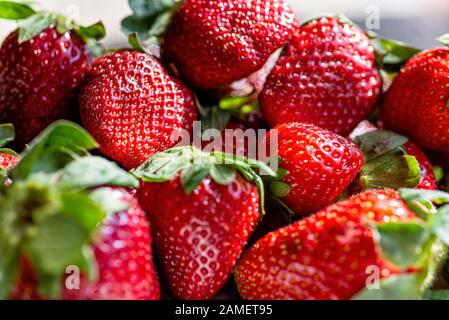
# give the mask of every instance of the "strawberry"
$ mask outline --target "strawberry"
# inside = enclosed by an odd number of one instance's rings
[[[375,64],[374,50],[368,38],[361,29],[341,18],[329,16],[313,20],[304,24],[285,49],[277,64],[268,78],[260,98],[260,105],[268,123],[273,127],[279,124],[291,122],[301,122],[310,123],[335,132],[344,136],[348,135],[360,121],[364,119],[374,108],[381,92],[381,80]]]
[[[100,157],[85,156],[86,152],[96,146],[95,141],[81,128],[69,122],[58,122],[48,128],[31,143],[30,147],[21,155],[21,159],[10,173],[12,183],[2,187],[0,198],[0,240],[2,252],[0,297],[16,299],[67,299],[71,300],[86,299],[102,300],[109,299],[159,299],[160,289],[152,259],[150,228],[144,212],[134,196],[121,187],[138,187],[138,180],[112,163]]]
[[[0,14],[0,18],[20,19],[19,28],[7,37],[0,48],[0,122],[10,122],[14,124],[18,133],[15,144],[22,147],[50,124],[56,120],[64,118],[76,120],[78,112],[77,90],[94,55],[93,51],[89,45],[96,41],[92,38],[99,39],[104,36],[104,27],[100,24],[96,24],[90,27],[80,27],[76,26],[71,29],[67,27],[68,23],[64,17],[54,14],[43,12],[36,13],[26,5],[17,3],[3,2],[0,6],[7,5],[12,6]],[[23,11],[24,6],[29,9]]]
[[[436,178],[433,169],[432,165],[429,159],[425,153],[420,149],[418,145],[410,141],[406,138],[402,137],[403,141],[399,143],[399,147],[403,149],[407,155],[414,157],[419,164],[420,173],[420,177],[419,182],[414,188],[423,189],[434,190],[438,189]],[[357,128],[353,132],[350,136],[352,140],[357,141],[357,138],[366,134],[374,132],[380,132],[378,128],[368,121],[364,120],[366,121],[361,122]],[[391,134],[387,137],[390,142],[394,139],[396,135]],[[377,147],[380,147],[381,141],[379,141]],[[406,185],[401,185],[404,187]]]
[[[349,140],[327,130],[319,128],[309,124],[293,123],[280,125],[271,130],[266,137],[268,146],[273,144],[273,139],[277,139],[277,150],[272,150],[280,157],[281,175],[278,181],[271,181],[270,190],[273,195],[279,198],[296,214],[306,214],[315,212],[333,203],[355,178],[362,167],[364,162],[362,152]]]
[[[435,272],[430,267],[435,261],[427,257],[430,251],[441,247],[432,237],[437,233],[432,216],[427,216],[429,220],[425,222],[420,220],[410,208],[412,203],[417,203],[417,190],[402,190],[403,201],[398,192],[390,190],[379,190],[366,192],[334,205],[314,215],[267,235],[259,241],[243,255],[236,268],[235,275],[237,284],[242,297],[246,299],[272,299],[325,300],[358,298],[359,299],[418,299],[422,294],[423,286],[427,285],[423,279]],[[378,277],[382,279],[377,290],[364,289],[373,270]],[[440,199],[449,200],[449,194],[424,194],[423,199]],[[436,213],[440,217],[446,215],[447,210]]]
[[[87,75],[81,90],[80,103],[81,117],[84,125],[100,145],[100,151],[130,169],[138,166],[154,154],[174,146],[177,141],[172,137],[181,129],[191,131],[193,123],[197,116],[194,99],[191,92],[179,81],[168,73],[156,58],[148,54],[129,50],[121,50],[112,54],[106,55],[96,61]]]
[[[243,2],[235,0],[224,1],[214,0],[187,0],[180,3],[176,1],[159,0],[150,6],[140,6],[134,1],[130,2],[134,15],[125,19],[122,23],[123,28],[129,32],[138,32],[146,44],[146,38],[161,37],[161,53],[164,61],[169,64],[173,64],[177,72],[190,84],[198,89],[205,90],[215,89],[219,87],[247,77],[262,68],[272,54],[282,47],[288,42],[299,25],[295,14],[283,0],[250,0]],[[154,18],[159,15],[159,19]]]
[[[0,169],[10,169],[14,167],[17,161],[17,156],[9,153],[1,152],[0,153]]]
[[[425,149],[445,151],[449,149],[449,134],[447,126],[449,119],[449,48],[439,48],[425,51],[410,59],[401,71],[386,94],[383,104],[379,112],[380,119],[387,128],[408,136],[420,146]]]
[[[152,225],[157,251],[171,290],[178,298],[190,300],[212,299],[228,280],[235,263],[260,219],[263,206],[263,184],[252,168],[266,167],[256,161],[219,153],[204,153],[192,147],[181,147],[172,149],[154,156],[139,168],[134,171],[135,175],[147,182],[138,190],[138,199],[148,214]]]

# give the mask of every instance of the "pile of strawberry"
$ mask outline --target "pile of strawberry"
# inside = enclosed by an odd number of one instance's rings
[[[133,15],[121,21],[133,49],[107,49],[99,42],[106,33],[101,22],[85,27],[58,14],[37,11],[24,2],[0,1],[0,18],[18,20],[18,27],[4,41],[0,49],[0,124],[0,146],[12,146],[0,150],[0,299],[156,299],[171,297],[203,300],[216,298],[273,299],[449,299],[449,193],[449,108],[449,48],[443,47],[424,51],[365,32],[343,16],[327,15],[300,23],[284,0],[129,0]],[[194,122],[200,120],[207,129],[225,130],[270,129],[264,140],[267,146],[276,139],[274,154],[280,164],[277,170],[254,158],[230,143],[234,154],[207,148],[204,144],[179,146],[182,131],[195,135]],[[438,39],[449,47],[449,34]]]

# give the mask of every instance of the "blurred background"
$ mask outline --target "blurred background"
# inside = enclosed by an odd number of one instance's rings
[[[320,13],[343,13],[366,29],[375,27],[374,31],[386,37],[394,38],[424,48],[436,45],[435,38],[440,35],[449,32],[449,0],[287,0],[297,12],[301,19]],[[85,24],[93,23],[101,19],[106,25],[108,30],[107,45],[113,47],[118,47],[126,45],[126,39],[120,31],[120,20],[131,12],[130,11],[126,0],[38,0],[34,2],[41,3],[42,8],[65,13],[73,13],[79,15],[81,22]],[[0,21],[0,40],[16,27],[13,22]]]

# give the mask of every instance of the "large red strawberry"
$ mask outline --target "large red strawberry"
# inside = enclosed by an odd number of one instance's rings
[[[33,141],[21,157],[15,168],[8,172],[12,182],[0,188],[0,245],[2,252],[0,298],[20,299],[158,299],[160,294],[158,281],[152,260],[151,239],[148,221],[135,196],[120,187],[138,187],[138,180],[114,164],[100,157],[84,156],[86,152],[96,146],[95,141],[81,128],[69,122],[58,122],[47,129]]]
[[[82,122],[100,145],[100,150],[106,155],[119,162],[127,168],[135,168],[154,154],[174,146],[177,141],[176,137],[179,130],[184,129],[190,132],[194,121],[197,116],[195,103],[191,92],[178,80],[169,74],[159,61],[154,57],[145,53],[129,50],[123,50],[104,56],[96,61],[87,75],[81,91],[80,103]]]
[[[71,30],[67,27],[63,17],[45,12],[34,13],[27,5],[28,11],[23,11],[24,4],[14,4],[0,16],[3,18],[22,19],[19,23],[19,28],[6,38],[0,48],[0,122],[10,122],[14,124],[18,133],[16,143],[21,147],[28,143],[47,126],[56,120],[64,118],[69,119],[76,119],[78,113],[77,90],[93,57],[93,52],[86,43],[92,43],[92,37],[100,39],[104,34],[104,30],[100,23],[89,28],[75,27]]]
[[[407,155],[414,157],[419,164],[420,172],[419,184],[415,188],[421,189],[436,190],[438,187],[436,179],[431,162],[427,156],[419,147],[419,146],[403,137],[400,137],[402,142],[397,146],[393,146],[394,149],[398,147],[403,149]],[[359,124],[355,130],[351,133],[350,138],[356,142],[358,137],[371,133],[372,136],[376,136],[374,132],[381,133],[377,127],[368,121],[365,120]],[[384,141],[388,138],[390,142],[397,137],[395,134],[391,133],[378,141],[377,148],[382,148],[381,144],[386,142]],[[406,187],[403,183],[402,187]]]
[[[294,13],[284,0],[253,0],[243,1],[229,0],[225,1],[213,0],[186,0],[179,5],[167,29],[162,41],[162,56],[166,62],[173,63],[183,79],[199,89],[214,89],[219,87],[244,78],[261,69],[272,54],[277,50],[281,48],[289,41],[299,25]]]
[[[233,159],[232,156],[219,153],[207,154],[190,147],[172,149],[156,155],[134,172],[146,182],[138,192],[139,201],[148,213],[152,226],[157,250],[171,290],[179,299],[212,299],[227,281],[238,258],[261,217],[263,198],[263,185],[251,167],[261,165],[255,161],[249,161],[242,158]]]
[[[279,197],[295,214],[304,214],[313,213],[327,206],[336,200],[340,195],[356,177],[363,165],[364,161],[362,153],[351,141],[327,130],[322,129],[309,124],[293,123],[278,125],[267,134],[267,147],[274,146],[276,150],[270,150],[278,155],[283,174],[279,177],[279,181],[272,181],[269,186],[273,195]]]
[[[428,246],[435,250],[441,247],[433,239],[432,223],[420,221],[409,207],[417,198],[416,190],[404,190],[402,194],[409,205],[400,198],[399,193],[389,190],[377,190],[363,193],[347,200],[336,204],[308,218],[269,234],[259,241],[243,255],[236,268],[236,279],[239,290],[243,298],[255,300],[264,299],[324,300],[357,298],[362,299],[418,299],[429,285],[423,282],[428,274],[426,281],[431,283],[433,270],[428,266],[436,261],[427,256],[431,251]],[[422,198],[426,200],[442,198],[449,201],[449,194],[427,194]],[[373,285],[374,290],[363,290],[368,285]],[[441,218],[445,214],[433,212]],[[416,271],[408,274],[401,271]],[[371,223],[376,232],[371,230]]]
[[[375,64],[374,50],[368,38],[361,29],[338,17],[329,16],[310,21],[303,25],[300,30],[285,49],[277,64],[268,78],[260,98],[261,107],[269,124],[273,127],[279,124],[290,122],[301,122],[310,123],[346,136],[372,111],[381,92],[381,80]]]
[[[449,120],[449,48],[439,48],[425,51],[411,58],[395,79],[386,95],[379,113],[380,118],[386,127],[408,136],[420,146],[426,149],[445,151],[449,149],[449,133],[447,124]]]

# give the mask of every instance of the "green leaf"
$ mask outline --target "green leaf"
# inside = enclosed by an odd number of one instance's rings
[[[378,65],[380,67],[388,72],[395,72],[399,71],[404,64],[412,57],[422,51],[421,49],[415,48],[404,43],[399,41],[388,39],[378,37],[375,33],[370,33],[369,35],[371,38],[372,45],[374,46]]]
[[[384,155],[399,148],[404,146],[408,142],[408,138],[402,136],[390,131],[384,130],[378,130],[356,137],[353,142],[363,151],[364,157],[367,162]]]
[[[354,297],[353,300],[417,300],[422,298],[421,286],[422,282],[422,274],[418,273],[412,273],[410,274],[406,274],[395,276],[391,276],[383,280],[381,280],[379,289],[371,289],[365,288]]]
[[[81,127],[74,123],[67,121],[58,121],[51,125],[32,141],[29,147],[21,156],[22,159],[13,171],[13,175],[14,179],[25,179],[31,175],[43,160],[42,160],[46,154],[54,152],[64,152],[68,154],[78,155],[76,154],[85,155],[88,150],[96,149],[97,145],[94,139]]]
[[[443,179],[444,177],[444,169],[440,166],[433,166],[433,171],[435,178],[435,179],[437,182],[438,185]]]
[[[383,256],[390,262],[404,270],[417,265],[417,264],[422,258],[427,247],[426,245],[431,239],[431,234],[427,226],[417,222],[397,223],[395,222],[376,225],[374,226],[378,243],[382,251]]]
[[[437,291],[431,290],[427,290],[424,295],[424,299],[427,300],[449,300],[449,290],[435,290]]]
[[[71,217],[63,215],[54,215],[44,220],[37,224],[35,234],[26,241],[25,248],[28,257],[29,257],[38,276],[41,292],[52,298],[57,298],[60,292],[59,288],[64,270],[70,265],[79,260],[84,243],[89,240],[89,234],[81,224]]]
[[[203,132],[210,129],[215,129],[221,132],[223,130],[227,127],[231,119],[231,114],[219,108],[214,107],[210,109],[206,117],[203,118],[201,123]]]
[[[212,166],[208,163],[204,164],[195,164],[186,168],[182,171],[181,178],[181,183],[186,194],[190,194],[198,187],[202,180],[206,178],[209,174],[211,167]]]
[[[449,47],[449,33],[447,34],[445,34],[437,38],[437,42],[438,41],[444,45]],[[449,101],[448,102],[449,104]]]
[[[15,136],[15,132],[14,127],[12,124],[4,124],[0,125],[0,148],[1,148],[10,142],[14,140]]]
[[[136,16],[141,17],[152,16],[164,11],[171,9],[178,1],[176,0],[129,0],[129,5],[133,12]]]
[[[191,164],[194,157],[193,153],[199,152],[190,147],[182,148],[173,148],[157,154],[153,156],[146,162],[132,172],[136,177],[146,182],[165,182],[174,179],[178,174],[182,170]]]
[[[408,188],[414,188],[421,182],[421,171],[419,163],[414,156],[404,155],[404,151],[398,149],[382,156],[375,158],[372,160],[365,163],[360,174],[360,184],[364,190],[389,188],[393,189]]]
[[[14,284],[18,273],[19,267],[20,251],[18,247],[13,244],[0,233],[0,300],[7,300],[10,293]]]
[[[113,190],[109,188],[101,188],[91,192],[90,196],[94,201],[100,205],[105,212],[109,215],[120,212],[123,212],[129,209],[131,205],[130,203],[122,199],[118,196],[122,191]]]
[[[23,19],[27,18],[36,13],[35,12],[29,5],[28,5],[24,3],[20,3],[12,1],[0,1],[0,19],[20,20]]]
[[[82,37],[84,39],[88,38],[98,40],[96,41],[103,39],[106,35],[106,30],[104,24],[100,21],[96,23],[86,27],[82,26],[80,26],[78,32]]]
[[[225,165],[221,164],[215,164],[213,165],[212,165],[209,172],[213,180],[217,183],[221,185],[228,185],[234,181],[236,177],[236,173],[234,169]]]
[[[103,220],[105,216],[106,209],[101,207],[101,203],[98,202],[92,197],[88,194],[79,192],[65,192],[61,194],[62,207],[62,211],[65,215],[69,216],[81,225],[84,229],[84,230],[90,234],[93,234],[96,230],[98,226]]]
[[[435,190],[430,190],[408,189],[401,189],[400,191],[401,197],[409,206],[413,206],[416,202],[421,203],[427,202],[434,203],[438,205],[443,205],[441,204],[449,203],[449,193],[443,191]]]
[[[57,16],[54,14],[45,12],[41,12],[33,15],[25,19],[18,22],[19,29],[18,40],[19,44],[23,43],[33,38],[38,35],[44,30],[48,28],[56,22]]]
[[[290,185],[281,181],[272,181],[269,186],[270,186],[270,191],[273,196],[280,198],[287,197],[291,191],[292,189]]]
[[[437,213],[430,216],[429,220],[429,224],[430,224],[434,232],[440,240],[444,242],[448,247],[449,245],[449,205],[447,205],[439,209]]]
[[[136,188],[140,185],[137,179],[126,171],[122,169],[115,163],[100,157],[89,156],[80,158],[67,165],[64,169],[61,176],[60,185],[65,188],[86,189],[99,186],[111,186],[132,187]]]

